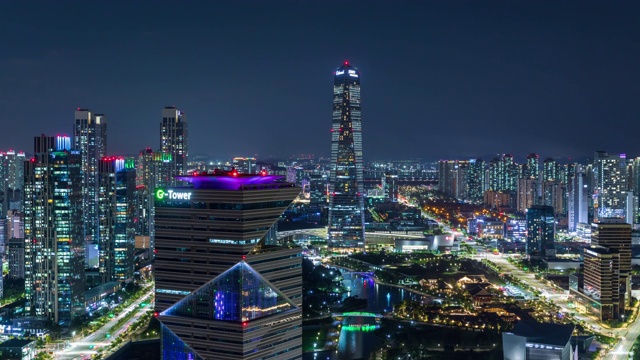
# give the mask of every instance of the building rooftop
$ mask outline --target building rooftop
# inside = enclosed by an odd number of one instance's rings
[[[221,172],[224,174],[212,173],[198,173],[193,175],[183,176],[177,176],[175,179],[191,183],[195,189],[230,190],[242,190],[248,187],[261,186],[285,186],[292,187],[295,185],[285,181],[285,177],[277,175],[269,175],[265,173],[259,174],[240,174],[236,171],[230,172]]]
[[[35,340],[21,339],[14,338],[6,341],[2,343],[0,343],[0,348],[21,348],[29,344]]]
[[[118,288],[122,285],[118,282],[110,282],[92,288],[85,292],[85,299],[90,299],[100,295],[100,294],[109,292],[110,294],[112,289],[116,288],[117,287]]]
[[[602,224],[626,224],[628,223],[624,220],[626,219],[618,218],[602,218],[592,224],[596,226]]]
[[[526,337],[528,342],[533,342],[542,344],[562,346],[563,347],[570,341],[575,325],[569,324],[539,323],[540,322],[522,320],[517,322],[511,333],[518,336]]]
[[[590,252],[600,254],[611,254],[616,252],[611,249],[607,247],[605,247],[597,245],[590,245],[589,247],[585,247],[584,250],[585,254]]]

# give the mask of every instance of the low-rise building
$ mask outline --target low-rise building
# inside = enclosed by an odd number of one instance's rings
[[[539,322],[520,320],[511,331],[502,333],[503,345],[503,354],[505,360],[552,359],[569,360],[573,359],[573,350],[571,344],[571,339],[575,326],[571,324],[537,323]]]
[[[30,360],[35,359],[36,355],[36,342],[33,340],[19,339],[15,338],[6,341],[0,344],[0,359],[7,360]]]

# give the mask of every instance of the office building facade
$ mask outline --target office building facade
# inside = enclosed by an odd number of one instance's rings
[[[590,192],[588,186],[588,181],[585,172],[581,166],[579,166],[574,174],[569,181],[567,188],[568,188],[567,206],[568,210],[568,227],[569,231],[576,231],[577,227],[579,223],[589,223],[588,213],[588,209]]]
[[[25,189],[24,212],[25,252],[25,296],[27,300],[24,310],[33,315],[46,318],[58,325],[68,326],[75,316],[84,312],[84,273],[83,200],[81,175],[82,159],[79,151],[70,151],[70,137],[49,137],[43,135],[34,139],[34,158],[25,162]]]
[[[162,326],[162,359],[301,359],[302,353],[301,303],[302,299],[301,249],[289,244],[268,245],[267,238],[276,221],[301,190],[279,176],[263,175],[217,175],[199,174],[195,176],[183,176],[178,179],[193,186],[187,187],[156,189],[156,310]]]
[[[620,314],[619,288],[620,278],[620,254],[615,250],[602,246],[592,245],[588,248],[584,249],[584,281],[583,294],[598,303],[590,306],[594,309],[593,314],[598,316],[602,320],[609,320],[618,318]]]
[[[360,72],[346,62],[334,72],[332,136],[331,149],[331,163],[329,187],[329,215],[328,242],[331,247],[364,247],[365,240],[363,172],[362,153],[362,128],[360,84]]]
[[[622,314],[629,305],[631,298],[631,287],[630,283],[631,277],[631,259],[632,255],[631,246],[631,226],[622,219],[616,218],[606,218],[597,220],[599,221],[592,224],[591,231],[591,245],[602,246],[619,254],[619,291],[620,307]]]
[[[527,234],[526,247],[528,255],[534,257],[551,257],[555,256],[555,220],[553,207],[540,205],[535,205],[528,209],[526,213],[527,229]]]
[[[116,281],[128,281],[133,278],[135,237],[136,173],[132,163],[126,164],[124,157],[104,157],[99,164],[99,208],[100,230],[99,273],[103,284]]]

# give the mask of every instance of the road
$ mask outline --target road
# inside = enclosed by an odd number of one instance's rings
[[[141,302],[148,301],[155,292],[152,286],[150,290],[120,313],[96,331],[79,340],[73,340],[68,347],[62,350],[55,352],[55,359],[65,360],[80,359],[88,358],[92,355],[97,353],[98,348],[109,345],[114,341],[132,324],[141,316],[153,306],[140,307]],[[115,331],[110,333],[111,328],[120,320],[126,317],[132,311],[136,313]],[[107,337],[108,332],[110,336]]]
[[[596,319],[577,312],[568,306],[568,297],[566,291],[557,287],[550,282],[537,279],[533,273],[524,271],[509,262],[504,255],[496,255],[479,246],[475,246],[479,255],[473,257],[479,260],[485,258],[491,261],[502,268],[504,272],[509,274],[538,290],[541,291],[543,297],[548,299],[559,307],[563,312],[573,314],[573,317],[583,322],[595,332],[603,334],[617,338],[617,342],[607,351],[603,359],[612,360],[617,360],[628,359],[634,342],[640,335],[640,316],[636,317],[636,320],[626,328],[615,328],[603,327],[601,323]],[[438,223],[443,227],[445,231],[454,233],[451,228],[444,224]],[[423,215],[437,221],[427,214],[423,211]]]

